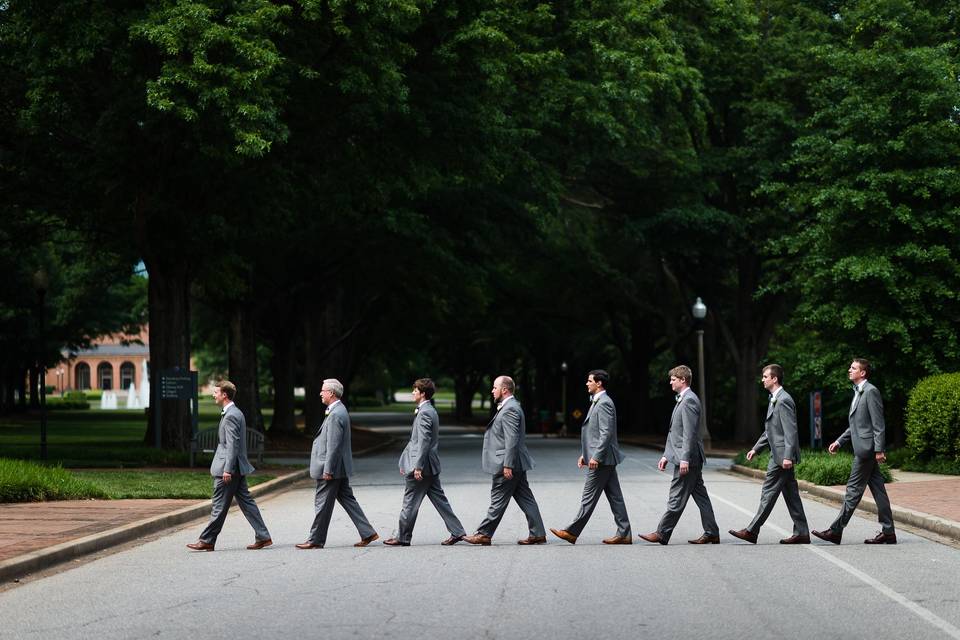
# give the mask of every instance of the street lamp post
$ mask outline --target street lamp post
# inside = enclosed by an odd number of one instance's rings
[[[57,377],[58,391],[61,397],[63,396],[63,379],[64,371],[62,367],[58,367],[57,372]]]
[[[44,359],[45,343],[45,298],[49,285],[49,280],[46,272],[42,267],[34,273],[33,283],[38,299],[38,320],[39,330],[37,356],[36,364],[39,376],[40,392],[40,421],[41,431],[40,454],[41,460],[46,461],[48,456],[47,449],[47,420],[45,402],[46,389],[45,378],[46,371]]]
[[[567,432],[566,426],[567,416],[567,378],[568,366],[565,361],[561,363],[562,381],[562,414],[561,429],[560,433],[565,436]]]
[[[691,310],[694,319],[698,346],[698,364],[699,392],[701,405],[700,424],[700,434],[706,450],[711,450],[711,437],[707,425],[707,407],[705,385],[704,327],[704,322],[707,312],[707,307],[698,296]]]

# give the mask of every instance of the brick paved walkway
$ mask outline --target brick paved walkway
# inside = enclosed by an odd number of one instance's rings
[[[0,504],[0,561],[72,540],[125,525],[140,520],[172,511],[188,505],[196,504],[199,500],[161,500],[134,499],[130,500],[106,500],[60,501],[37,503]]]

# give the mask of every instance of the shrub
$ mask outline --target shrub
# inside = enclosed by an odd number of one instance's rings
[[[52,397],[47,399],[48,407],[52,410],[57,410],[90,409],[90,404],[83,392],[73,391],[64,394],[62,398]]]
[[[802,450],[800,463],[796,468],[796,477],[800,480],[805,480],[818,485],[832,486],[846,484],[850,474],[853,457],[851,453],[843,451],[833,455],[823,450]],[[746,461],[745,452],[741,452],[733,461],[737,464],[763,470],[767,468],[770,457],[769,450],[759,453],[752,461]],[[879,469],[887,482],[893,480],[888,465],[882,464]]]
[[[921,460],[916,457],[912,449],[904,447],[887,452],[887,462],[890,467],[908,471],[921,472],[948,475],[960,475],[960,460],[954,460],[941,457],[935,457],[929,460]]]
[[[960,373],[932,375],[919,381],[910,394],[907,406],[905,427],[907,434],[907,445],[917,460],[927,461],[937,458],[955,461],[960,460]]]
[[[60,467],[48,467],[24,461],[0,458],[0,502],[25,502],[49,500],[63,500],[89,498],[106,498],[105,492],[88,482],[77,479],[68,471]]]

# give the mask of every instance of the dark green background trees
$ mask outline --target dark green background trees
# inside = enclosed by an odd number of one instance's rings
[[[497,373],[513,373],[530,416],[558,411],[562,361],[570,366],[571,409],[582,402],[581,380],[592,367],[611,369],[625,431],[662,431],[668,398],[665,371],[677,362],[695,362],[691,305],[697,295],[707,301],[708,401],[713,437],[749,441],[759,429],[759,367],[774,358],[785,365],[795,395],[820,387],[828,390],[828,432],[840,428],[846,366],[854,354],[874,358],[894,426],[900,422],[907,389],[923,374],[956,369],[958,358],[958,88],[957,15],[937,3],[864,0],[851,2],[575,1],[556,4],[410,0],[389,3],[162,0],[153,2],[41,3],[12,0],[0,5],[0,244],[5,274],[0,301],[4,409],[30,364],[35,298],[28,279],[41,263],[57,274],[49,308],[59,323],[45,351],[50,364],[60,348],[149,317],[152,369],[186,366],[191,353],[237,382],[251,424],[261,425],[261,393],[274,405],[271,432],[295,431],[294,386],[307,388],[306,423],[315,424],[321,411],[316,394],[324,377],[365,384],[406,386],[418,374],[451,380],[461,420],[470,418],[468,399]],[[171,410],[160,427],[166,446],[183,447],[190,427]],[[140,259],[149,273],[146,310],[129,302],[143,282],[129,274]]]

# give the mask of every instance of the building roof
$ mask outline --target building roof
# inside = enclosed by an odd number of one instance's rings
[[[99,345],[95,345],[88,349],[81,349],[67,355],[71,358],[98,357],[125,356],[149,356],[149,346],[141,344],[131,344],[127,345],[117,344],[103,344]]]

